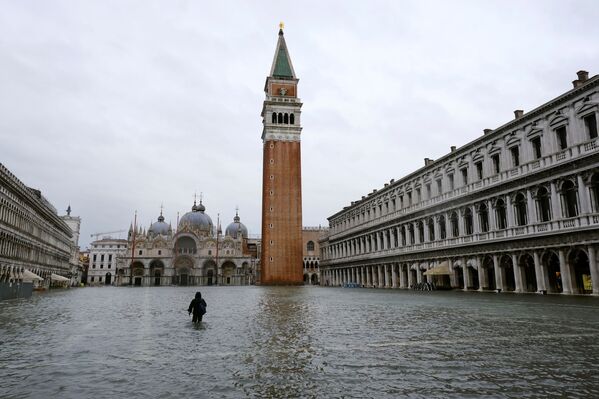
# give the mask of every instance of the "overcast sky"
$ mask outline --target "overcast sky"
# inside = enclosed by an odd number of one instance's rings
[[[336,1],[54,1],[0,0],[0,161],[29,186],[39,188],[63,215],[68,203],[82,220],[81,247],[89,245],[91,233],[127,229],[137,209],[139,222],[146,228],[158,216],[162,202],[167,223],[191,209],[194,192],[203,193],[205,207],[215,223],[220,212],[223,228],[233,219],[236,205],[251,234],[261,233],[261,112],[265,77],[270,71],[280,20],[285,22],[285,37],[299,82],[299,95],[303,102],[302,163],[304,226],[327,225],[326,218],[371,190],[421,167],[425,157],[438,158],[448,152],[451,145],[461,146],[481,135],[484,128],[495,128],[513,118],[513,109],[530,110],[570,89],[577,70],[585,69],[593,76],[599,72],[599,7],[597,1]]]

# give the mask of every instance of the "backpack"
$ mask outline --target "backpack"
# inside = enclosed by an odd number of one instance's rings
[[[204,302],[202,301],[198,301],[197,305],[197,310],[199,315],[204,315],[206,312],[206,306]]]

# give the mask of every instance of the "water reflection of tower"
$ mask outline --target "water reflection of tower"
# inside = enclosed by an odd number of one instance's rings
[[[299,284],[303,283],[302,258],[302,231],[301,168],[300,135],[302,130],[300,120],[301,108],[302,104],[297,96],[297,80],[288,52],[281,24],[274,58],[270,73],[266,80],[265,89],[266,96],[261,115],[263,119],[263,172],[262,219],[261,284]]]

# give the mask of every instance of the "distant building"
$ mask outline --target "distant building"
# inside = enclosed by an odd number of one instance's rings
[[[248,237],[248,231],[237,213],[223,234],[219,227],[215,227],[201,200],[199,205],[194,202],[192,209],[181,217],[176,232],[164,219],[162,212],[156,222],[152,223],[147,231],[131,226],[126,243],[127,251],[119,257],[117,285],[155,286],[170,285],[245,285],[254,284],[256,280],[257,260],[259,253],[259,241]]]
[[[81,278],[80,282],[84,284],[87,284],[87,277],[89,266],[89,250],[84,250],[79,252],[79,262],[81,269]]]
[[[50,204],[40,191],[26,186],[4,166],[0,163],[0,299],[31,295],[32,280],[43,287],[50,287],[52,280],[71,278],[72,238],[73,234],[71,229],[57,214],[56,208]]]
[[[317,226],[319,227],[303,227],[302,232],[303,256],[303,276],[304,284],[311,285],[316,285],[320,284],[320,269],[319,265],[320,261],[320,251],[319,240],[328,233],[328,228]]]
[[[580,71],[572,89],[527,113],[517,109],[514,119],[493,130],[487,128],[480,137],[459,148],[452,147],[450,152],[436,160],[426,159],[422,167],[363,196],[329,217],[330,232],[321,242],[321,273],[324,284],[338,285],[352,283],[381,288],[409,288],[424,282],[433,282],[444,287],[468,290],[495,290],[515,292],[541,292],[571,294],[599,294],[599,267],[596,259],[599,246],[599,76],[588,78],[588,72]]]
[[[115,278],[117,270],[117,258],[124,256],[127,250],[127,240],[123,239],[117,239],[108,237],[94,241],[90,244],[87,275],[87,285],[111,285],[115,283]]]
[[[61,216],[61,219],[72,229],[71,245],[72,243],[71,252],[71,257],[69,261],[71,268],[71,285],[79,285],[81,281],[83,269],[79,259],[79,250],[80,252],[79,242],[81,218],[76,216],[71,216],[71,208],[69,204],[67,211],[67,215]]]

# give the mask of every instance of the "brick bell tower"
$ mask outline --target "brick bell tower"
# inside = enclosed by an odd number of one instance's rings
[[[288,52],[281,22],[273,63],[264,88],[266,95],[261,114],[263,121],[263,169],[261,274],[260,283],[264,285],[298,285],[303,283],[302,254],[302,218],[300,138],[301,130],[300,117],[302,104],[297,96],[297,79]]]

